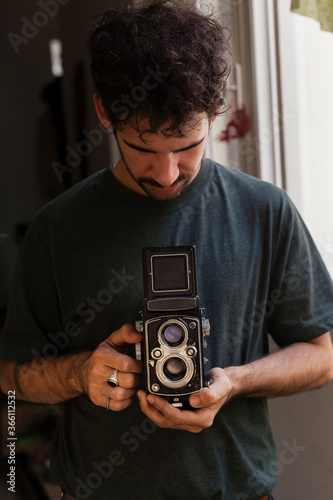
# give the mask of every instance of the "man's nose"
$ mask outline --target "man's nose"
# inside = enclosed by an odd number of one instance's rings
[[[155,181],[164,187],[169,187],[178,179],[179,175],[178,160],[171,154],[167,155],[163,155],[156,159],[154,166],[153,174],[152,176]]]

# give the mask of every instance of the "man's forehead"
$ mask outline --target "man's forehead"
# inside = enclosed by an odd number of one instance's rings
[[[144,118],[140,120],[136,120],[135,123],[128,123],[121,128],[121,131],[126,137],[138,139],[144,144],[153,141],[157,138],[168,140],[173,140],[190,138],[197,133],[200,133],[206,126],[208,122],[208,118],[206,114],[198,114],[190,121],[184,124],[184,126],[176,130],[172,130],[169,123],[166,123],[160,127],[157,131],[152,131],[150,123],[148,119]]]

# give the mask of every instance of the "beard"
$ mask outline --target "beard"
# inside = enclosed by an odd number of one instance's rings
[[[148,178],[142,177],[136,179],[132,176],[133,179],[150,198],[160,201],[171,200],[176,199],[192,180],[195,176],[190,174],[184,175],[184,174],[179,176],[173,184],[169,188],[165,188],[152,179]],[[163,188],[165,189],[165,193],[162,192]],[[161,192],[158,192],[158,189],[161,189]]]
[[[119,147],[119,149],[122,159],[127,171],[136,184],[146,193],[148,197],[158,201],[170,201],[176,199],[182,192],[191,182],[195,178],[201,167],[202,158],[197,168],[193,173],[189,174],[181,174],[171,186],[167,187],[162,186],[154,180],[150,178],[146,177],[135,177],[132,172],[121,151]]]

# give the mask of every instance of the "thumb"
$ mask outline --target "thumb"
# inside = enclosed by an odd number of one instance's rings
[[[223,369],[219,368],[212,368],[206,375],[206,379],[211,381],[210,385],[204,388],[196,394],[191,395],[190,399],[190,403],[192,407],[198,408],[202,408],[212,406],[218,403],[219,404],[223,403],[227,399],[232,387],[231,383],[229,378]]]
[[[105,341],[109,345],[117,351],[122,352],[126,350],[128,344],[132,344],[142,341],[143,335],[137,332],[132,324],[125,324],[120,328],[112,333]]]

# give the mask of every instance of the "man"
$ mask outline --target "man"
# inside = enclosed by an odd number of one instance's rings
[[[267,414],[266,397],[286,395],[323,386],[333,378],[332,349],[329,331],[333,326],[333,285],[307,230],[287,195],[276,187],[202,159],[210,126],[223,104],[222,94],[230,68],[228,43],[221,25],[182,3],[159,0],[145,7],[107,12],[89,39],[97,114],[106,128],[113,129],[122,157],[118,163],[91,176],[48,205],[33,218],[20,255],[11,302],[0,343],[2,391],[15,390],[18,398],[52,404],[64,401],[64,417],[54,443],[51,464],[52,475],[66,493],[64,498],[89,499],[190,499],[257,500],[269,497],[277,478],[276,454]],[[143,300],[141,253],[143,246],[197,245],[199,295],[212,329],[207,350],[208,363],[206,376],[213,384],[190,396],[191,412],[172,407],[165,399],[137,390],[143,366],[133,355],[133,345],[143,338],[133,327]],[[268,332],[283,349],[268,356]]]

